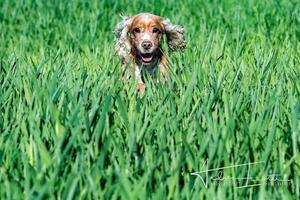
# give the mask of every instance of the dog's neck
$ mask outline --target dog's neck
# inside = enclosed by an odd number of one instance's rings
[[[138,64],[139,68],[147,71],[149,74],[154,75],[156,71],[157,67],[158,69],[158,64],[160,60],[160,57],[154,57],[151,63],[147,65],[144,65],[141,63]]]

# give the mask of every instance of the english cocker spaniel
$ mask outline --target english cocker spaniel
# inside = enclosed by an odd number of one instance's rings
[[[173,51],[186,48],[186,41],[184,35],[184,30],[181,26],[172,24],[169,19],[165,19],[159,16],[148,13],[141,13],[130,17],[123,17],[122,21],[117,24],[115,29],[116,39],[116,43],[115,50],[122,60],[122,77],[125,71],[126,66],[130,66],[130,71],[137,78],[138,84],[138,90],[142,93],[144,92],[145,88],[142,71],[146,71],[152,75],[156,73],[157,68],[159,68],[160,80],[167,80],[168,58],[161,46],[164,33],[166,38],[169,49]]]

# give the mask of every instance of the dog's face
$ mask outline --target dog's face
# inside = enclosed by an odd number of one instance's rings
[[[134,58],[135,62],[138,64],[148,65],[152,65],[156,63],[159,58],[162,54],[161,45],[162,38],[165,33],[167,41],[169,47],[172,51],[185,48],[186,42],[184,36],[184,30],[181,26],[172,24],[170,20],[148,13],[141,13],[130,17],[123,17],[123,20],[117,24],[115,31],[116,35],[116,52],[121,56],[123,60],[128,61],[129,55]]]
[[[134,51],[135,51],[138,61],[144,65],[148,65],[152,62],[156,55],[160,53],[161,42],[164,30],[164,27],[162,23],[163,19],[160,17],[154,15],[144,14],[140,14],[132,18],[132,22],[129,28],[129,32],[130,42]]]

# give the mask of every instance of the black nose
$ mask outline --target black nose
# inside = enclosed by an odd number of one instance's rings
[[[143,41],[142,43],[142,47],[147,50],[151,48],[152,46],[152,45],[151,41],[145,40],[147,41]]]

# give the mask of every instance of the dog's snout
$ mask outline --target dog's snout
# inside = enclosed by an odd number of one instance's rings
[[[147,40],[142,42],[142,47],[147,50],[151,48],[153,45],[151,41]]]

